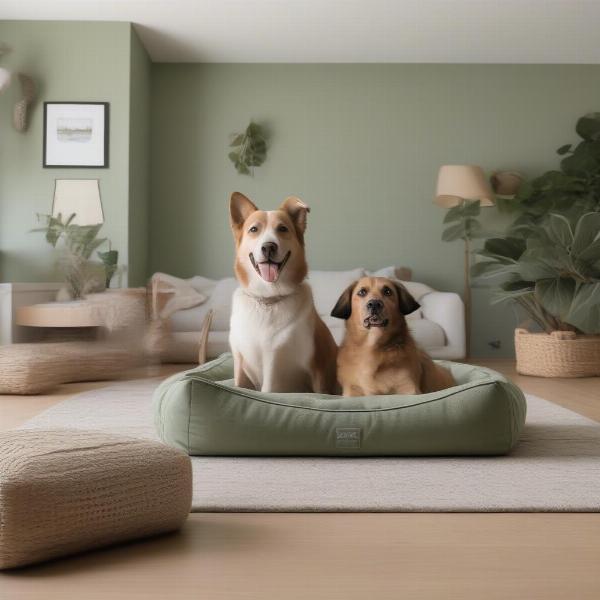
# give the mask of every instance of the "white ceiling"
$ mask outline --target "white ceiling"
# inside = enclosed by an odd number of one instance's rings
[[[0,19],[109,20],[134,22],[143,41],[155,62],[359,62],[600,63],[600,0],[0,0]]]

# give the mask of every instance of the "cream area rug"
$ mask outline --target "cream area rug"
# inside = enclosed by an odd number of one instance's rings
[[[600,424],[537,397],[528,396],[528,413],[526,426],[519,446],[509,456],[473,458],[257,458],[193,457],[194,483],[193,512],[233,511],[316,511],[458,512],[535,511],[600,511]],[[152,393],[159,380],[142,380],[113,383],[101,389],[77,395],[45,411],[25,424],[24,428],[67,427],[98,430],[155,439],[152,410]]]

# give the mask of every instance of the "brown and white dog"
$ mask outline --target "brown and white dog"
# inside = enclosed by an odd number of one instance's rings
[[[252,201],[239,192],[234,192],[230,201],[230,222],[236,246],[235,273],[240,285],[233,296],[229,343],[234,357],[235,385],[267,392],[318,392],[331,394],[336,392],[336,362],[337,346],[330,332],[316,312],[310,287],[304,280],[307,274],[304,240],[309,207],[296,197],[288,197],[276,211],[260,211]]]
[[[405,316],[421,306],[400,283],[382,277],[364,277],[350,285],[340,297],[330,315],[347,320],[345,338],[339,350],[337,375],[345,396],[400,394],[418,394],[436,391],[457,385],[449,371],[435,364],[429,356],[417,347],[407,327]]]

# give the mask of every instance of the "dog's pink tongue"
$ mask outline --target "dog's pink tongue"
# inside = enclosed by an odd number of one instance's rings
[[[261,276],[265,281],[273,283],[277,279],[278,271],[278,265],[273,263],[269,263],[265,262],[266,263],[259,263],[258,265],[260,272]]]

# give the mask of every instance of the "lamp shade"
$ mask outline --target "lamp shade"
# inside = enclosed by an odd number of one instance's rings
[[[104,222],[98,179],[70,179],[68,180],[55,180],[55,186],[52,215],[56,217],[60,213],[64,220],[74,213],[76,215],[72,223],[78,225],[96,225]]]
[[[435,203],[445,208],[450,208],[461,204],[466,200],[479,200],[482,206],[494,206],[494,195],[487,179],[481,167],[473,165],[445,165],[440,168],[438,177]]]

